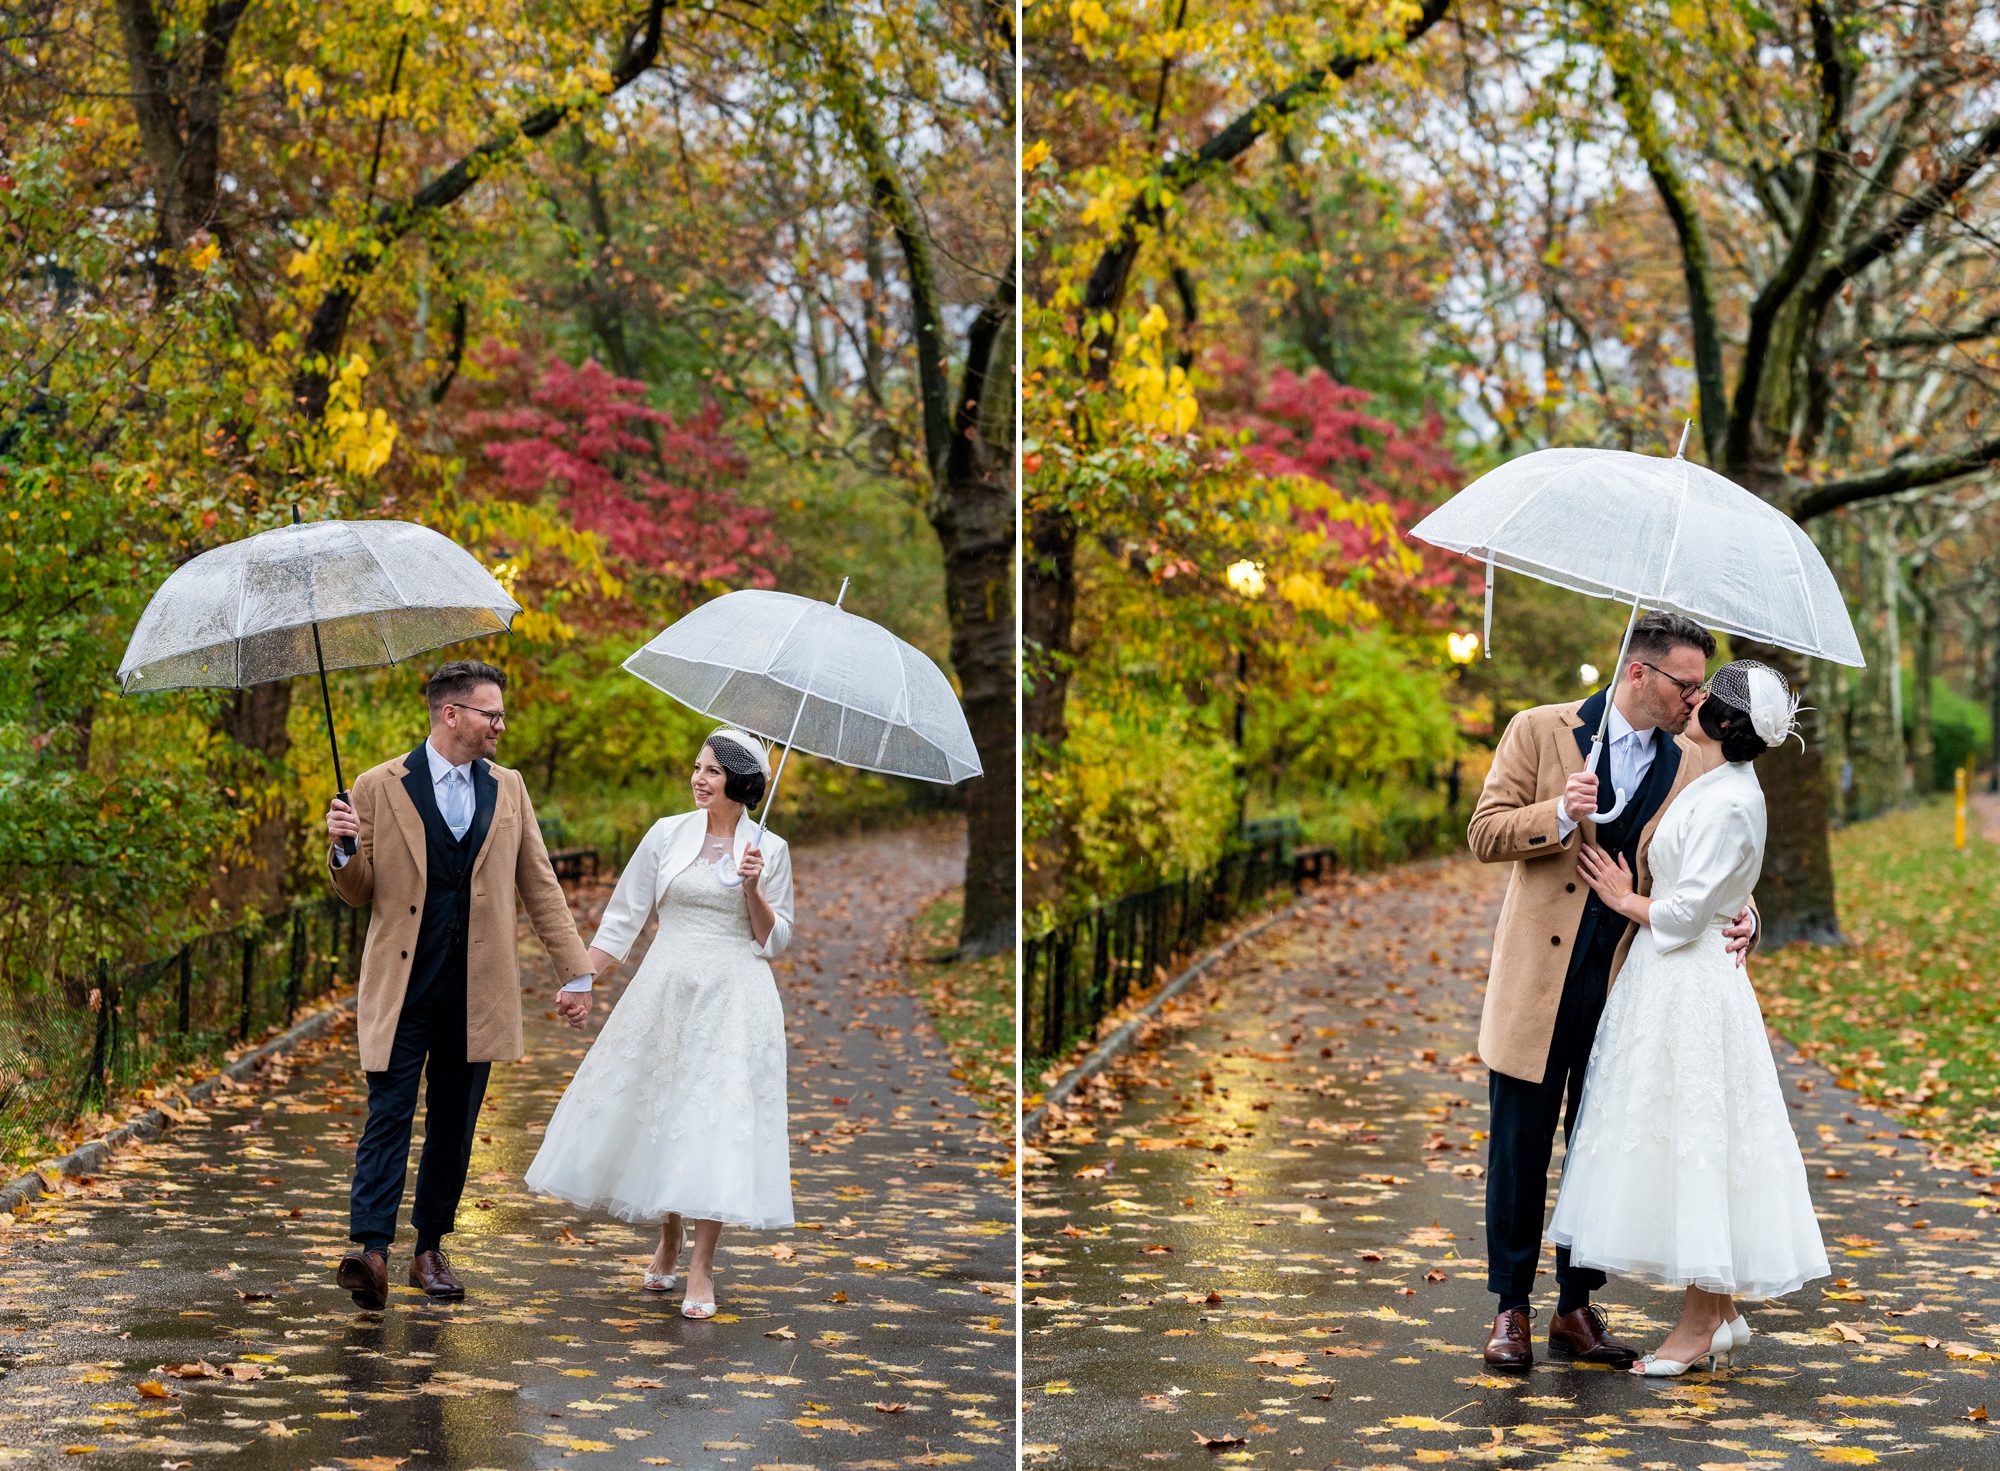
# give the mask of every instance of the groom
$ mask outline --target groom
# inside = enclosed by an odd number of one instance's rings
[[[1489,1287],[1499,1307],[1483,1357],[1492,1368],[1521,1370],[1533,1366],[1530,1299],[1541,1251],[1550,1161],[1558,1119],[1567,1137],[1574,1125],[1591,1048],[1609,989],[1630,944],[1633,927],[1603,904],[1576,871],[1579,847],[1588,842],[1624,859],[1639,893],[1650,893],[1647,849],[1664,809],[1703,769],[1698,749],[1681,735],[1700,696],[1715,642],[1707,630],[1679,615],[1652,612],[1635,621],[1626,662],[1607,688],[1584,701],[1526,709],[1509,721],[1469,826],[1470,847],[1480,862],[1513,864],[1494,940],[1477,1052],[1489,1068],[1490,1128],[1486,1202]],[[1637,1351],[1612,1339],[1589,1295],[1605,1283],[1604,1272],[1571,1264],[1566,1247],[1556,1251],[1558,1301],[1547,1331],[1551,1354],[1624,1368]],[[1723,931],[1732,953],[1747,949],[1756,926],[1748,909]],[[1613,702],[1597,775],[1583,770],[1609,694]],[[1615,804],[1614,788],[1630,794],[1627,806],[1611,821],[1596,816]]]
[[[514,917],[517,891],[536,934],[566,978],[587,979],[592,969],[545,849],[522,777],[491,762],[505,722],[503,671],[485,663],[458,661],[442,665],[426,683],[431,731],[415,750],[363,773],[353,785],[351,805],[335,798],[327,815],[331,884],[350,906],[373,903],[355,1004],[360,1057],[368,1085],[368,1111],[352,1178],[350,1230],[355,1247],[342,1258],[336,1279],[363,1309],[386,1307],[387,1257],[403,1192],[420,1076],[427,1077],[425,1132],[412,1213],[416,1241],[408,1281],[434,1299],[457,1300],[465,1295],[440,1246],[453,1228],[492,1060],[518,1060],[523,1050]],[[559,994],[556,1009],[576,1026],[582,1021],[574,997]],[[357,839],[355,854],[342,852],[342,837]]]

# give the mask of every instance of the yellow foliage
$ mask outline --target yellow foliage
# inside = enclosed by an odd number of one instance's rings
[[[394,449],[399,429],[382,409],[366,410],[361,405],[362,384],[369,370],[365,357],[358,352],[351,355],[341,367],[330,389],[325,421],[327,454],[331,460],[350,474],[365,477],[373,474],[385,465]]]
[[[1114,374],[1114,381],[1123,396],[1122,417],[1140,427],[1164,433],[1185,434],[1192,430],[1199,416],[1198,404],[1184,368],[1166,363],[1164,339],[1168,329],[1167,317],[1155,303],[1123,342],[1121,349],[1122,360]]]

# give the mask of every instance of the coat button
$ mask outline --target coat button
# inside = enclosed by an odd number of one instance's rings
[[[414,915],[419,911],[416,905],[410,905],[410,913]],[[1571,885],[1572,889],[1575,886]]]
[[[406,960],[409,956],[409,952],[406,950],[400,952],[400,957]]]
[[[1565,885],[1566,892],[1573,893],[1576,891],[1576,884],[1572,882]],[[411,912],[415,913],[414,906]]]
[[[1560,946],[1562,942],[1560,936],[1556,935],[1551,938],[1552,946]]]

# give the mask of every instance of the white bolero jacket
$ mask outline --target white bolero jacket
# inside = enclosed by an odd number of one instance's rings
[[[697,810],[661,819],[648,830],[622,871],[591,945],[622,962],[663,897],[669,882],[699,856],[706,830],[706,814]],[[794,915],[792,872],[787,843],[768,829],[760,846],[765,865],[758,886],[774,915],[774,925],[764,944],[752,948],[755,955],[768,959],[782,954],[789,945]],[[745,813],[739,820],[732,846],[732,857],[739,864],[745,850],[755,841],[757,824]]]
[[[1767,830],[1766,799],[1750,762],[1720,764],[1688,785],[1668,810],[1650,846],[1649,861],[1653,882],[1648,921],[1656,947],[1662,952],[1680,948],[1723,925],[1748,905],[1761,873]]]

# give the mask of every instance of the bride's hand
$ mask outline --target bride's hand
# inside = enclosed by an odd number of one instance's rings
[[[1615,908],[1635,891],[1633,877],[1622,854],[1615,856],[1596,846],[1586,844],[1579,849],[1578,869],[1585,881],[1607,904]]]
[[[746,847],[738,872],[746,888],[756,890],[764,865],[764,859],[759,849],[754,844]]]

